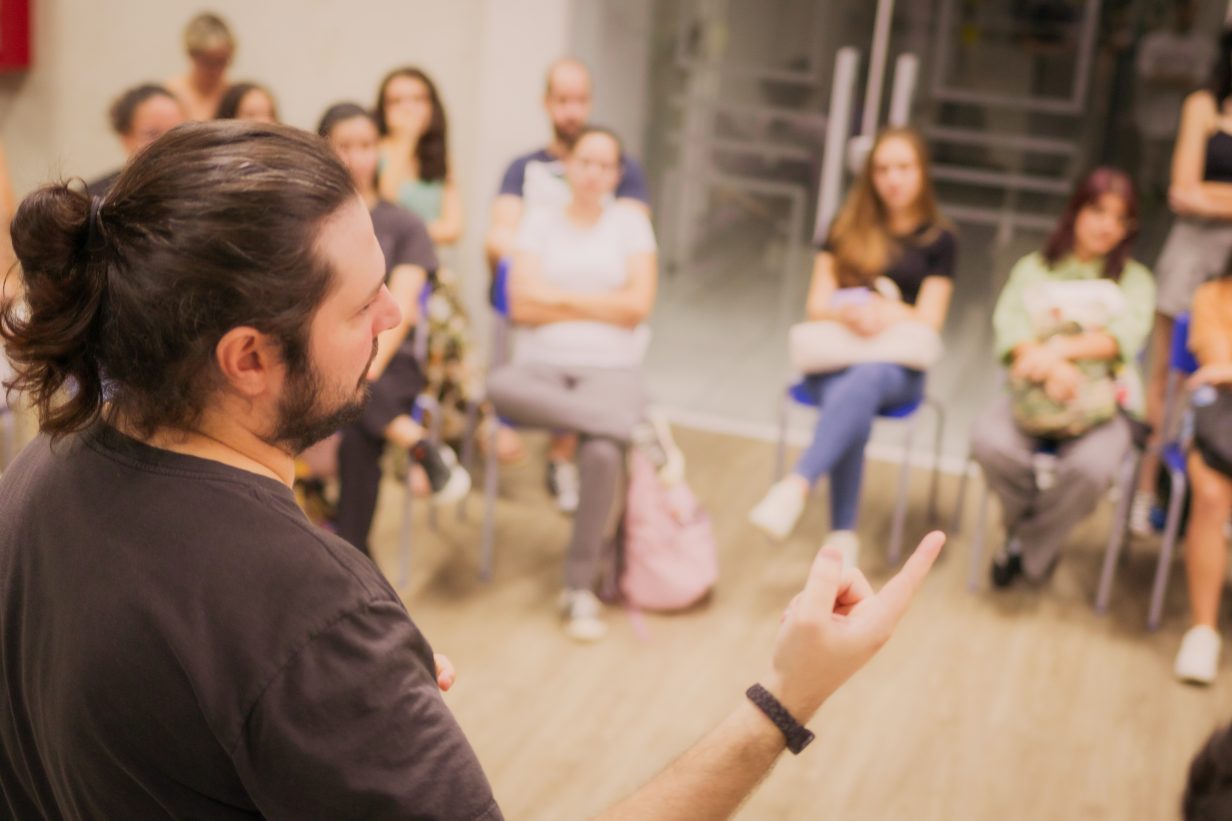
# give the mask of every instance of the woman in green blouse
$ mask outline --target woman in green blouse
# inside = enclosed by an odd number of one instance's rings
[[[1092,511],[1113,480],[1131,443],[1130,425],[1116,408],[1127,401],[1125,381],[1112,378],[1134,373],[1134,362],[1151,329],[1155,289],[1152,273],[1129,256],[1137,230],[1137,204],[1131,181],[1123,172],[1098,167],[1079,184],[1044,248],[1017,261],[998,300],[993,319],[997,355],[1010,371],[1012,395],[999,398],[974,425],[971,454],[981,466],[991,491],[1001,500],[1007,545],[993,564],[993,584],[1007,587],[1019,574],[1039,583],[1049,577],[1071,528]]]

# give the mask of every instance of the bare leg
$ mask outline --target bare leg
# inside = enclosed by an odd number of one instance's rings
[[[1186,568],[1192,620],[1193,624],[1216,628],[1221,594],[1226,579],[1227,551],[1223,529],[1232,512],[1232,479],[1209,467],[1196,451],[1189,456],[1188,465],[1193,495],[1185,548]]]
[[[548,452],[549,461],[565,462],[574,460],[578,446],[578,438],[576,434],[570,433],[554,435],[551,439]]]

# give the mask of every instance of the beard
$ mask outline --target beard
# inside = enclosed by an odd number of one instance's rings
[[[585,124],[581,122],[570,122],[563,124],[553,124],[553,132],[556,139],[565,146],[571,149],[576,142]]]
[[[274,433],[264,441],[292,454],[297,455],[360,417],[369,395],[368,370],[377,353],[378,347],[374,339],[372,354],[358,380],[354,391],[349,396],[331,401],[325,399],[324,381],[311,362],[289,375],[284,394],[279,403]]]

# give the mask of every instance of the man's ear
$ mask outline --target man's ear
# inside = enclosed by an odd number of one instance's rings
[[[215,349],[215,359],[225,383],[233,390],[250,399],[261,395],[271,390],[274,381],[280,379],[282,361],[278,347],[269,336],[247,325],[229,330],[219,341]]]

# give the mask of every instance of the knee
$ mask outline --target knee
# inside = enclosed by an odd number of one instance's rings
[[[1058,472],[1058,485],[1067,489],[1067,493],[1074,493],[1092,496],[1097,496],[1107,490],[1115,479],[1120,460],[1105,459],[1096,460],[1085,460],[1063,463]]]
[[[873,389],[883,384],[899,366],[888,363],[861,363],[850,367],[842,374],[842,382],[847,386],[854,389]]]
[[[970,456],[975,461],[987,472],[994,470],[997,466],[1013,460],[1015,455],[1012,451],[1011,445],[989,432],[986,427],[978,425],[973,430],[970,443]]]
[[[581,442],[578,452],[578,464],[583,476],[591,475],[614,476],[624,469],[624,448],[613,440],[596,437],[587,437]]]
[[[487,398],[491,403],[499,408],[505,401],[509,394],[513,378],[512,369],[508,367],[502,367],[491,372],[487,378],[485,385]]]
[[[1225,518],[1232,512],[1232,480],[1209,471],[1190,471],[1193,510],[1195,515],[1203,514]]]

